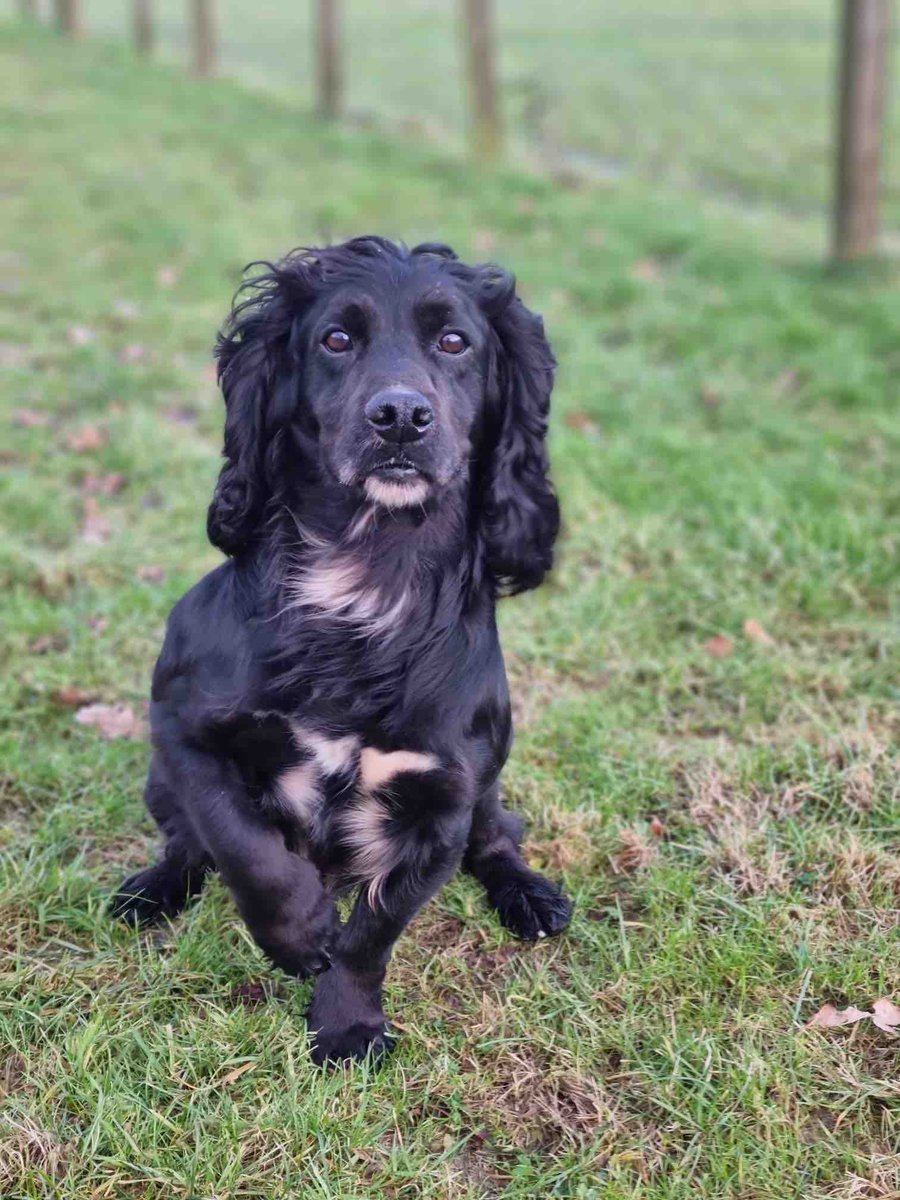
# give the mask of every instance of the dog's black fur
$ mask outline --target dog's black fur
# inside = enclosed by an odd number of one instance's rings
[[[154,749],[145,798],[167,841],[162,860],[125,881],[113,904],[120,915],[139,923],[177,914],[217,868],[254,937],[275,965],[296,976],[319,974],[309,1016],[315,1061],[356,1057],[390,1048],[380,990],[393,943],[417,911],[462,864],[481,882],[506,928],[528,940],[562,931],[572,908],[558,888],[527,867],[520,853],[521,823],[501,805],[497,781],[511,741],[510,705],[495,621],[496,599],[539,585],[551,563],[559,510],[548,477],[545,432],[555,364],[539,318],[522,306],[510,275],[494,267],[466,267],[445,245],[422,245],[413,250],[366,236],[332,248],[296,252],[248,282],[217,345],[219,373],[226,402],[225,460],[208,516],[209,537],[230,557],[177,603],[154,675],[151,711]],[[360,889],[346,924],[337,918],[334,894],[358,883]]]

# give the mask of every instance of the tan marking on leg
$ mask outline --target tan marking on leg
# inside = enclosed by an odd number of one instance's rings
[[[276,787],[279,798],[286,809],[303,824],[308,824],[310,820],[319,797],[316,767],[311,759],[288,769],[280,775],[276,781]]]
[[[349,869],[352,876],[367,884],[366,893],[369,905],[373,908],[380,902],[387,876],[398,861],[397,844],[390,839],[386,830],[389,813],[383,804],[371,797],[364,797],[342,815],[341,823],[345,840],[352,852],[353,857]]]
[[[312,753],[319,768],[325,776],[332,775],[349,768],[359,747],[359,739],[352,734],[338,738],[331,738],[314,730],[307,729],[294,722],[292,729],[295,742],[299,747]]]
[[[360,753],[360,779],[362,789],[366,792],[371,792],[385,785],[398,774],[407,772],[426,773],[440,767],[440,761],[432,754],[403,750],[384,752],[367,746]]]

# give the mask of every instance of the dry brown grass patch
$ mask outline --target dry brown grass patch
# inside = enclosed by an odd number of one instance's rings
[[[679,784],[688,821],[704,830],[709,842],[708,858],[713,870],[729,880],[740,895],[763,896],[772,892],[783,893],[790,889],[791,877],[786,857],[769,842],[768,831],[772,823],[798,811],[803,802],[803,788],[791,786],[778,796],[769,795],[754,787],[740,793],[715,765],[706,765],[698,770],[683,768],[679,773]]]
[[[52,1133],[44,1129],[27,1115],[0,1117],[0,1195],[13,1197],[18,1194],[14,1189],[22,1184],[34,1173],[38,1173],[52,1180],[59,1180],[64,1176],[71,1161],[72,1151]]]

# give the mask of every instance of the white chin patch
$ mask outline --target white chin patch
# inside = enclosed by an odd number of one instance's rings
[[[400,508],[414,506],[424,503],[429,491],[429,483],[420,478],[407,482],[389,481],[370,476],[365,479],[364,487],[368,498],[388,508]]]

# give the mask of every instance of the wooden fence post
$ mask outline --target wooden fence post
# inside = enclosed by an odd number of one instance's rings
[[[212,78],[216,72],[216,49],[214,0],[191,0],[193,59],[193,73],[200,78]]]
[[[334,119],[340,115],[342,104],[342,78],[340,56],[340,23],[339,0],[316,0],[317,70],[317,111],[323,119]]]
[[[154,38],[152,0],[134,0],[133,19],[135,45],[138,52],[144,55],[150,55],[154,48]]]
[[[60,30],[67,36],[74,38],[80,38],[83,34],[83,27],[79,0],[54,0],[55,19]]]
[[[840,261],[847,261],[873,252],[876,246],[879,226],[878,205],[879,172],[890,17],[891,0],[843,0],[843,14],[838,115],[838,136],[834,222],[834,257]]]
[[[478,159],[488,162],[496,160],[502,149],[502,131],[496,77],[496,55],[494,29],[494,0],[464,0],[463,9],[464,26],[463,31],[468,67],[470,90],[470,121],[473,152]]]

